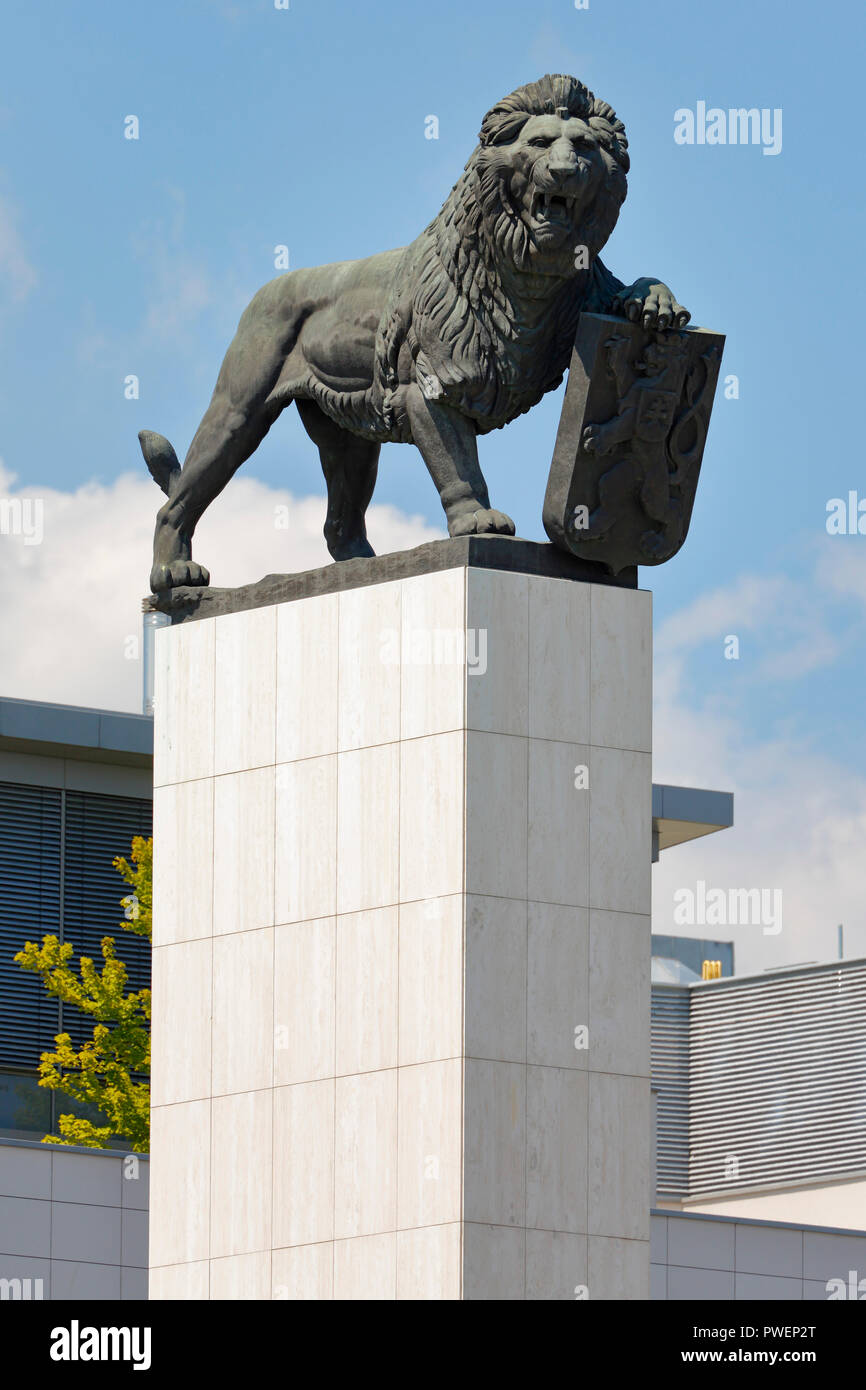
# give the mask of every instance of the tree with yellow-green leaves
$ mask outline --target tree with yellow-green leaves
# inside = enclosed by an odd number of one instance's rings
[[[107,1123],[101,1125],[71,1114],[58,1116],[59,1135],[45,1135],[43,1142],[103,1148],[114,1138],[122,1138],[134,1152],[146,1152],[149,1147],[149,1080],[151,1003],[151,989],[127,992],[127,969],[117,957],[114,938],[106,935],[101,942],[103,963],[100,971],[89,957],[80,957],[78,973],[68,964],[74,953],[74,945],[47,934],[40,945],[28,941],[14,959],[24,969],[40,975],[48,994],[94,1019],[93,1037],[76,1051],[68,1034],[56,1035],[56,1051],[41,1054],[38,1085],[96,1107]],[[152,940],[152,839],[133,838],[129,861],[119,856],[112,862],[131,892],[120,901],[125,913],[121,928]]]

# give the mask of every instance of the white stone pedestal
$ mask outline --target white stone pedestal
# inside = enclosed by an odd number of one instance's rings
[[[153,1092],[150,1297],[197,1299],[635,1299],[648,1298],[650,1175],[651,596],[646,592],[460,565],[455,568],[177,625],[158,633],[156,682]]]

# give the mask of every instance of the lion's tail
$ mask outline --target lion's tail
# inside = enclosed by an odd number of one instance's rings
[[[143,456],[151,475],[167,497],[171,497],[173,490],[180,475],[181,467],[173,447],[165,437],[157,433],[142,429],[138,436]]]

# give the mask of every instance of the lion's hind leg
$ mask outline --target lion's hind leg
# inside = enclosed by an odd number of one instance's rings
[[[191,560],[191,539],[201,515],[255,450],[289,400],[271,396],[296,331],[293,320],[275,322],[261,296],[273,292],[268,285],[247,307],[225,356],[211,400],[192,441],[182,468],[178,471],[171,446],[159,436],[144,432],[141,445],[149,466],[169,498],[157,515],[151,585],[154,592],[187,585],[200,586],[209,583],[208,571]]]
[[[380,446],[378,442],[364,440],[339,427],[312,400],[296,399],[296,405],[306,431],[318,449],[328,492],[327,512],[324,533],[329,552],[336,561],[375,555],[366,535],[365,515],[376,483]]]

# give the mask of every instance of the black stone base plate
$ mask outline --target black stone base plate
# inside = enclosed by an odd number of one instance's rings
[[[320,568],[295,574],[275,574],[238,588],[180,587],[147,597],[143,602],[143,610],[169,613],[173,623],[227,614],[459,567],[473,567],[630,588],[637,588],[637,567],[627,568],[614,577],[603,566],[571,556],[551,544],[495,535],[435,540],[411,549],[371,557],[335,562]]]

